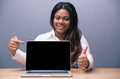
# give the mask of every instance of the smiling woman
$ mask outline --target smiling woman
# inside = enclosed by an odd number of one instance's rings
[[[66,34],[70,27],[70,20],[68,11],[64,9],[61,9],[59,10],[55,13],[53,22],[55,23],[53,23],[54,25],[56,37],[57,35],[59,39],[63,40]],[[60,36],[59,37],[59,35],[60,35]]]
[[[46,40],[54,41],[69,40],[71,43],[71,67],[75,67],[87,70],[89,70],[93,68],[93,58],[90,52],[90,49],[87,41],[82,33],[78,27],[78,18],[76,10],[74,6],[69,2],[58,2],[54,7],[51,13],[50,22],[53,29],[49,32],[42,34],[38,35],[35,39],[35,41],[39,41]],[[20,40],[16,37],[12,37],[14,38],[11,38],[10,43],[9,41],[8,47],[10,51],[13,55],[13,59],[17,60],[20,63],[25,66],[26,58],[25,58],[26,53],[23,52],[19,49],[18,49],[21,44],[24,42]],[[81,50],[84,49],[86,50]]]

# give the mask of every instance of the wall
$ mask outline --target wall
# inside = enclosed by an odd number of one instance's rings
[[[120,26],[120,1],[118,0],[62,0],[65,1],[69,1],[74,4],[77,10],[79,18],[79,27],[88,41],[90,45],[91,52],[93,56],[94,60],[94,67],[120,67],[120,30],[119,32]],[[61,0],[42,0],[44,1],[38,0],[0,0],[0,67],[22,67],[22,66],[11,58],[12,57],[8,49],[8,43],[12,36],[18,36],[18,38],[22,40],[26,43],[27,40],[34,40],[35,37],[40,34],[47,32],[51,30],[51,25],[50,27],[49,21],[50,13],[54,5]],[[24,44],[20,46],[20,49],[24,51],[25,51],[25,44]]]

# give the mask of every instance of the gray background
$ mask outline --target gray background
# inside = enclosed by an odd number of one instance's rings
[[[117,68],[120,67],[120,19],[120,0],[62,0],[65,1],[69,1],[74,4],[78,13],[79,19],[79,27],[88,41],[90,46],[91,52],[93,56],[94,60],[94,67],[113,67]],[[0,0],[0,67],[4,68],[5,67],[23,67],[18,63],[10,58],[12,57],[9,51],[8,50],[8,43],[12,36],[18,36],[18,38],[22,40],[26,43],[26,41],[29,40],[35,40],[33,39],[37,37],[37,35],[47,32],[51,30],[51,27],[49,23],[50,13],[54,5],[61,0]],[[25,51],[25,45],[27,44],[24,44],[20,46],[21,50]]]

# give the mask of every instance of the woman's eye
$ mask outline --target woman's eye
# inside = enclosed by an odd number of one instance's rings
[[[64,20],[67,21],[71,19],[69,17],[65,17]]]
[[[61,18],[59,17],[55,17],[56,20],[59,20]]]
[[[69,21],[71,19],[68,17],[64,17],[62,18],[58,16],[56,16],[55,19],[58,20],[62,19],[64,21]]]

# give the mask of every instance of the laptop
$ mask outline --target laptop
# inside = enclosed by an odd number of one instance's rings
[[[70,49],[71,51],[70,41],[27,41],[26,48],[26,70],[22,75],[22,77],[31,76],[66,76],[70,77],[72,76],[70,64]]]

